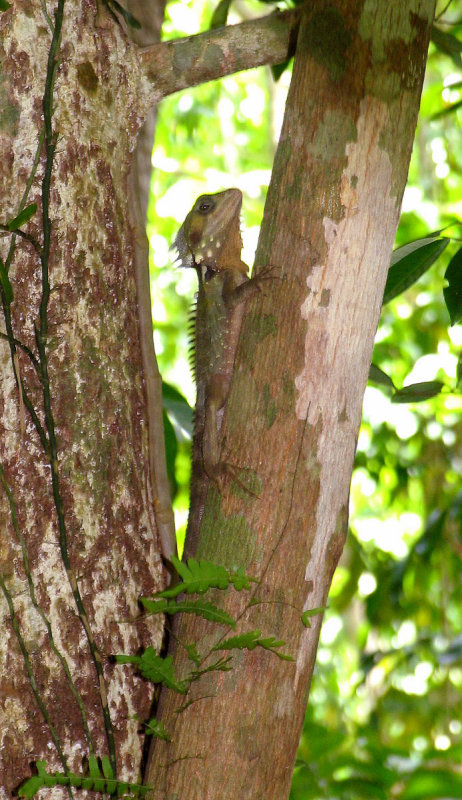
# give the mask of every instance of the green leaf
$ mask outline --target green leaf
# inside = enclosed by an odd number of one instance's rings
[[[106,779],[113,779],[114,775],[111,763],[107,755],[103,755],[101,758],[101,762],[103,774]]]
[[[277,652],[277,649],[285,645],[285,641],[277,640],[273,637],[262,638],[260,630],[254,630],[224,640],[212,648],[213,651],[236,649],[247,649],[252,652],[257,646],[271,651],[283,660],[293,661],[294,660],[291,656]]]
[[[160,721],[153,717],[149,722],[145,724],[146,732],[147,734],[159,739],[167,741],[171,741],[171,738],[166,729]]]
[[[456,385],[459,387],[462,381],[462,353],[459,357],[456,370],[456,381],[457,381]]]
[[[236,571],[228,572],[229,581],[233,586],[236,591],[247,590],[251,590],[251,583],[259,583],[258,579],[251,576],[245,574],[242,568],[238,568]]]
[[[409,385],[404,387],[396,392],[390,400],[394,403],[399,403],[422,402],[431,398],[440,393],[444,385],[441,381],[428,381]]]
[[[201,657],[198,651],[197,647],[195,643],[189,644],[183,644],[186,651],[190,660],[197,665],[200,665],[201,661]]]
[[[438,50],[448,56],[453,62],[458,70],[462,67],[461,51],[462,53],[462,43],[452,34],[442,30],[432,25],[431,40]]]
[[[0,0],[0,12],[5,11],[12,6],[11,5],[11,4],[5,0]]]
[[[178,440],[173,426],[164,408],[163,413],[164,436],[165,446],[165,452],[168,478],[172,491],[172,496],[175,497],[178,490],[178,486],[176,478],[176,472],[175,467],[178,450]]]
[[[394,383],[390,377],[381,369],[376,365],[372,363],[370,367],[368,380],[375,383],[382,385],[388,388],[395,389]]]
[[[3,261],[0,257],[0,283],[3,289],[4,294],[7,305],[10,305],[13,301],[13,290]]]
[[[18,229],[32,217],[36,213],[37,209],[37,203],[32,203],[26,207],[13,219],[8,222],[7,226],[10,231],[14,231]]]
[[[140,656],[116,655],[115,657],[117,662],[123,664],[130,663],[135,665],[142,675],[145,678],[153,683],[160,683],[173,690],[181,694],[185,694],[187,690],[187,683],[178,679],[175,675],[173,667],[173,659],[171,655],[164,658],[157,655],[150,645]]]
[[[242,570],[230,571],[223,566],[204,561],[198,561],[191,557],[186,564],[173,555],[172,562],[183,582],[178,584],[174,587],[158,593],[154,596],[172,598],[183,592],[190,594],[202,594],[210,588],[228,589],[230,582],[238,592],[243,589],[250,589],[252,583],[259,583],[256,579],[246,575]]]
[[[389,796],[382,788],[377,785],[377,781],[373,781],[361,778],[351,778],[335,781],[333,781],[333,787],[336,794],[345,797],[354,797],[363,800],[386,800]]]
[[[173,563],[183,581],[182,590],[190,594],[194,593],[201,594],[211,588],[227,589],[229,582],[228,572],[225,567],[205,561],[198,561],[191,557],[186,564],[177,560]]]
[[[94,778],[98,778],[102,777],[101,772],[99,766],[97,757],[91,754],[88,758],[88,769],[90,777]]]
[[[435,120],[439,119],[453,113],[462,107],[462,100],[459,101],[447,106],[431,115],[430,119]]]
[[[291,62],[291,58],[281,63],[271,66],[271,70],[274,82],[277,82],[281,76],[286,70]]]
[[[232,0],[221,0],[218,4],[213,13],[210,25],[210,29],[214,29],[226,25],[228,16],[229,8]]]
[[[155,614],[163,613],[171,615],[178,613],[188,613],[195,614],[213,622],[235,628],[235,621],[228,613],[211,603],[203,600],[190,601],[186,600],[182,601],[172,601],[163,598],[156,600],[152,600],[148,598],[141,598],[141,602],[148,613]]]
[[[162,384],[162,395],[164,408],[173,426],[178,439],[181,440],[191,440],[193,432],[193,410],[183,395],[174,387],[163,381]]]
[[[126,796],[127,792],[134,796],[144,796],[152,787],[120,781],[114,778],[112,769],[108,756],[101,756],[101,762],[105,778],[100,771],[98,761],[95,756],[89,756],[88,761],[90,776],[85,776],[71,772],[61,773],[47,773],[45,761],[36,761],[38,774],[26,780],[18,789],[18,796],[30,798],[43,787],[52,788],[56,786],[69,786],[113,795],[117,792],[118,797]]]
[[[38,776],[33,776],[25,781],[18,789],[18,797],[32,798],[36,793],[40,789],[45,785],[43,777],[36,775]]]
[[[443,289],[444,298],[450,317],[451,325],[457,323],[462,317],[462,247],[453,257],[450,262],[445,273],[444,277],[448,282],[448,286]]]
[[[382,304],[387,303],[411,286],[437,259],[451,241],[447,238],[437,238],[428,237],[408,243],[393,252]]]
[[[324,613],[326,607],[319,607],[312,609],[308,609],[303,612],[301,616],[301,620],[304,626],[308,628],[311,628],[310,618]]]

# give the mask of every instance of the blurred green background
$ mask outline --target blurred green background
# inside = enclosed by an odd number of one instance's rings
[[[418,281],[384,307],[374,353],[374,363],[390,377],[396,387],[436,380],[444,384],[435,398],[408,403],[392,402],[392,385],[369,384],[366,392],[351,495],[350,535],[334,579],[322,629],[316,668],[291,791],[290,800],[384,798],[462,798],[462,415],[459,378],[462,349],[462,324],[451,325],[443,294],[445,271],[460,247],[462,228],[454,222],[462,218],[462,1],[438,3],[437,27],[430,49],[419,122],[396,242],[397,247],[451,224],[442,234],[451,240],[441,256]],[[183,399],[194,405],[194,387],[188,364],[187,322],[196,287],[195,271],[176,268],[169,247],[197,195],[237,185],[244,193],[243,223],[244,261],[252,264],[290,77],[290,67],[275,81],[269,67],[246,72],[169,97],[159,108],[147,229],[151,247],[151,282],[156,351],[163,379],[178,390],[165,389],[167,449],[180,542],[187,521],[191,414]],[[163,38],[193,34],[208,29],[215,5],[205,0],[168,3]],[[268,3],[238,1],[230,6],[230,23],[271,11]],[[455,257],[453,271],[462,273],[462,259]],[[454,290],[455,303],[461,295],[462,277]]]

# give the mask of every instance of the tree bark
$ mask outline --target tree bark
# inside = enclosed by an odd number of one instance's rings
[[[227,591],[224,608],[238,621],[237,633],[258,629],[287,643],[283,649],[296,659],[292,665],[259,648],[235,656],[231,672],[210,672],[190,689],[186,699],[162,689],[158,713],[173,740],[153,743],[145,782],[154,785],[153,799],[172,797],[268,800],[287,797],[315,659],[321,618],[316,616],[307,630],[300,621],[303,610],[325,606],[333,571],[341,554],[347,530],[349,488],[365,385],[413,142],[434,5],[433,0],[376,0],[335,0],[314,3],[302,18],[286,114],[271,181],[256,260],[257,270],[272,265],[278,276],[247,309],[223,424],[224,460],[244,470],[260,490],[257,498],[230,484],[222,494],[210,487],[200,528],[196,556],[230,567],[240,566],[260,582],[250,594]],[[175,641],[195,644],[203,656],[230,631],[186,615],[175,628]],[[182,678],[192,668],[183,647],[172,645],[176,673]]]
[[[66,5],[55,57],[59,64],[54,91],[46,94],[52,80],[51,27],[58,30],[60,6],[46,19],[39,3],[18,3],[0,16],[3,36],[2,73],[6,97],[0,165],[2,193],[1,223],[15,218],[30,177],[30,191],[25,204],[38,203],[38,211],[24,228],[39,245],[17,236],[9,275],[13,291],[10,341],[1,341],[1,463],[5,472],[0,493],[2,544],[2,605],[3,627],[1,666],[4,699],[1,722],[0,797],[10,798],[12,789],[30,773],[29,762],[45,757],[50,770],[82,770],[82,757],[93,752],[117,759],[118,776],[138,780],[143,742],[138,719],[148,716],[152,694],[138,677],[108,662],[109,655],[161,642],[160,622],[133,624],[140,592],[158,590],[166,578],[160,561],[149,476],[145,396],[143,389],[133,264],[133,228],[127,224],[127,185],[130,159],[139,127],[135,51],[110,17],[106,27],[95,27],[95,9],[86,3]],[[14,238],[4,235],[1,245],[5,263]],[[22,346],[13,344],[12,334],[36,356],[37,368]],[[61,798],[64,790],[56,789],[48,796]],[[10,332],[6,313],[3,331]]]
[[[10,798],[14,788],[30,774],[30,762],[45,758],[49,771],[82,770],[82,760],[90,755],[108,755],[116,765],[119,779],[138,780],[144,739],[139,723],[148,717],[153,692],[131,669],[114,666],[109,657],[116,652],[133,652],[149,644],[159,648],[162,635],[160,622],[145,620],[134,625],[138,597],[162,587],[166,578],[160,557],[156,514],[164,510],[151,484],[147,401],[144,387],[135,276],[137,234],[129,190],[133,149],[150,105],[163,96],[162,78],[145,64],[138,48],[100,4],[19,0],[0,13],[1,102],[0,121],[0,292],[3,309],[0,342],[0,598],[3,636],[0,651],[0,798]],[[16,215],[35,202],[37,210],[12,233]],[[47,789],[49,799],[69,796],[65,788]],[[156,57],[168,59],[169,47],[156,46]],[[265,58],[280,60],[281,44]],[[252,40],[247,36],[247,67]],[[160,401],[155,412],[161,420]]]

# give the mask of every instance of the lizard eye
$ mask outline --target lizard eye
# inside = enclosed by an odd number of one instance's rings
[[[215,207],[215,203],[210,197],[204,197],[199,200],[197,207],[198,212],[205,215],[211,212]]]

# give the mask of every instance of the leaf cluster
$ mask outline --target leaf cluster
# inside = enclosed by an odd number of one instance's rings
[[[196,594],[201,595],[211,589],[225,591],[231,586],[237,591],[249,590],[257,581],[240,570],[231,570],[204,560],[199,561],[193,558],[184,563],[174,556],[172,560],[182,581],[171,588],[158,593],[152,598],[141,597],[141,602],[147,614],[164,614],[171,616],[179,613],[196,615],[206,620],[236,630],[236,620],[226,611],[210,601],[202,599],[189,599],[188,595]],[[114,657],[119,664],[133,664],[144,678],[156,684],[160,684],[180,694],[186,694],[191,684],[207,673],[214,671],[227,671],[231,669],[230,657],[222,657],[203,667],[212,653],[230,650],[254,650],[257,646],[273,653],[282,660],[293,661],[293,657],[280,651],[285,642],[272,636],[263,636],[259,629],[222,639],[205,653],[200,654],[195,643],[183,644],[188,654],[189,659],[196,666],[181,680],[175,673],[173,656],[158,656],[152,647],[148,647],[139,655],[118,654]],[[308,616],[323,612],[323,608],[305,611],[302,617],[303,624],[309,628]]]

